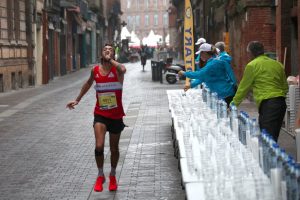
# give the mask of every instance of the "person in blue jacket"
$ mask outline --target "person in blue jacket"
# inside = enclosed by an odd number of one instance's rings
[[[228,106],[232,100],[232,99],[235,94],[237,82],[236,78],[230,65],[226,62],[219,59],[215,58],[216,54],[216,47],[207,43],[205,43],[200,46],[199,51],[201,60],[207,63],[205,65],[200,71],[193,71],[195,72],[190,71],[186,72],[182,71],[179,71],[179,76],[185,76],[192,79],[197,79],[190,84],[191,85],[186,85],[184,89],[186,90],[196,87],[198,84],[205,83],[210,90],[217,93],[219,98],[224,99]]]
[[[225,50],[225,43],[221,41],[219,43],[218,41],[215,45],[215,47],[219,49],[220,51],[218,57],[219,59],[227,62],[231,65],[232,58]]]

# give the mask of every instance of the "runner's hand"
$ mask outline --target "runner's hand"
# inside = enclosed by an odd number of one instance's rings
[[[69,108],[70,110],[75,109],[75,106],[80,102],[76,101],[70,101],[66,106],[66,108]]]
[[[106,55],[105,53],[105,58],[108,62],[110,59],[114,59],[112,57],[112,52],[109,51]]]

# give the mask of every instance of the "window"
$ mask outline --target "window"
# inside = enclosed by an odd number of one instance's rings
[[[149,26],[149,16],[147,15],[145,15],[145,26]]]
[[[127,16],[127,24],[130,28],[131,26],[131,17],[129,16]]]
[[[163,16],[163,22],[164,26],[168,26],[168,15],[166,12]]]
[[[131,5],[131,0],[127,0],[127,9],[130,9]]]
[[[15,40],[19,40],[20,38],[20,13],[19,4],[19,0],[14,0],[14,9],[13,13],[14,17],[14,26],[15,36]]]
[[[136,16],[136,23],[135,21],[136,26],[139,26],[140,24],[140,16]]]
[[[167,0],[164,0],[163,3],[165,7],[167,4]]]
[[[10,19],[8,20],[7,21],[8,37],[9,40],[13,40],[14,38],[13,25],[14,21],[13,8],[13,1],[9,0],[7,0],[7,19]]]
[[[154,0],[154,8],[157,8],[158,6],[158,1],[156,0]]]
[[[136,0],[136,8],[139,9],[140,7],[139,1],[141,0]]]
[[[158,24],[158,15],[156,13],[154,16],[154,25],[157,26]]]
[[[144,0],[145,8],[148,9],[149,7],[149,0]]]
[[[20,21],[20,16],[25,16],[25,3],[24,1],[16,0],[7,0],[7,33],[9,41],[23,39],[21,40],[26,40],[26,33],[25,18],[21,20]],[[21,7],[23,9],[20,9],[20,5]],[[22,29],[20,25],[21,25],[22,23]],[[21,39],[20,36],[20,35],[22,35]]]
[[[135,16],[132,16],[130,22],[131,20],[131,27],[135,27],[135,20],[136,20]]]

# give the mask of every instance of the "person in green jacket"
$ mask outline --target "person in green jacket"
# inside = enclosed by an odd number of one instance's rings
[[[285,73],[284,68],[282,64],[264,55],[264,48],[263,44],[257,41],[251,41],[247,47],[247,52],[250,54],[251,60],[246,66],[242,79],[238,87],[238,89],[231,103],[237,106],[241,105],[240,104],[246,96],[249,90],[253,90],[254,99],[258,108],[259,114],[259,125],[261,130],[266,129],[268,133],[272,135],[275,141],[277,142],[285,113],[286,109],[286,105],[285,98],[288,91],[288,86]]]

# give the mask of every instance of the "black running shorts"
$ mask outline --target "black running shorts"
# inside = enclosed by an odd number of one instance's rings
[[[107,130],[108,132],[117,134],[122,132],[125,126],[124,122],[123,124],[123,119],[112,119],[104,117],[100,115],[94,115],[94,119],[93,126],[98,122],[103,124],[106,125]]]

